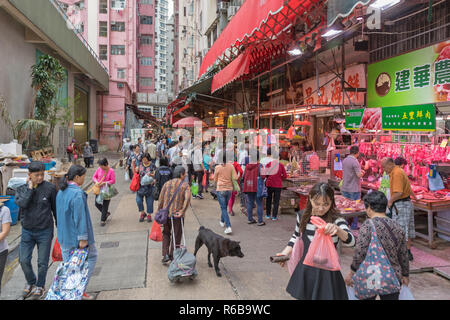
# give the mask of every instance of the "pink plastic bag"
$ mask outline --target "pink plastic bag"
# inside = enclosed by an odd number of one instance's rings
[[[317,228],[315,235],[309,247],[308,251],[306,255],[303,263],[309,266],[332,271],[339,271],[340,269],[339,258],[337,252],[330,235],[324,235],[324,229],[327,223],[322,219],[313,215],[311,218],[311,222],[318,227]]]
[[[300,235],[299,237],[294,245],[290,258],[287,263],[288,270],[290,275],[292,275],[297,265],[303,254],[304,246],[303,241]]]

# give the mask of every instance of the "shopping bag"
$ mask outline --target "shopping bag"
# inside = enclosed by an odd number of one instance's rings
[[[130,182],[130,177],[128,171],[125,171],[125,173],[124,180],[128,182],[129,180]]]
[[[399,299],[400,300],[415,300],[415,299],[410,290],[408,286],[402,285],[400,292]]]
[[[241,191],[240,188],[239,183],[234,179],[232,179],[233,187],[233,191],[239,192]]]
[[[313,217],[311,217],[311,221],[317,228],[313,239],[309,247],[308,251],[306,255],[303,263],[309,266],[332,271],[339,271],[340,267],[338,254],[330,235],[324,235],[324,229],[327,223],[322,219],[313,215]]]
[[[214,174],[212,171],[209,176],[209,180],[214,180]]]
[[[52,261],[54,262],[63,261],[62,256],[61,248],[57,238],[56,239],[53,247],[52,254]]]
[[[204,172],[202,180],[202,186],[205,187],[206,187],[207,183],[207,176],[206,172]]]
[[[192,195],[195,196],[199,193],[198,192],[199,187],[198,183],[194,182],[192,182],[191,189]]]
[[[158,242],[162,242],[163,238],[162,237],[162,233],[160,224],[159,224],[155,221],[154,220],[152,227],[149,237],[152,240]]]
[[[360,265],[353,277],[353,281],[355,290],[355,294],[358,299],[365,299],[380,295],[385,295],[395,293],[400,291],[401,287],[400,283],[379,239],[376,232],[373,222],[369,219],[372,229],[372,236],[365,259]]]
[[[57,270],[51,286],[46,296],[45,300],[81,300],[86,288],[88,281],[88,268],[89,266],[87,261],[88,253],[88,249],[75,249],[70,252],[70,257],[68,262],[60,263]]]
[[[132,192],[137,192],[140,186],[140,175],[137,173],[135,173],[133,177],[129,187]]]
[[[303,241],[300,236],[296,238],[298,239],[294,245],[290,258],[287,263],[288,270],[290,275],[292,275],[294,271],[297,266],[299,261],[301,258],[303,254],[304,249],[304,245]]]
[[[346,287],[346,288],[348,296],[348,300],[359,300],[355,295],[355,291],[353,287],[347,286]]]

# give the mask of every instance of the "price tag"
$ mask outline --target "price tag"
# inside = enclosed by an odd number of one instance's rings
[[[444,139],[441,143],[440,147],[443,148],[445,148],[447,146],[448,140],[449,139]]]

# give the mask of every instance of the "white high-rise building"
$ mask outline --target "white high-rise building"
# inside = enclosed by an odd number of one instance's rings
[[[169,27],[167,26],[168,20],[169,8],[169,4],[168,0],[159,0],[156,2],[155,15],[155,31],[156,35],[155,48],[155,58],[156,62],[155,79],[156,86],[155,87],[155,91],[160,93],[164,92],[168,92],[169,88],[168,79],[168,50],[170,38],[168,38],[169,31]]]

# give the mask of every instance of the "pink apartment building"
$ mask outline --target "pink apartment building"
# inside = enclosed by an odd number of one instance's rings
[[[110,79],[109,84],[109,91],[97,93],[97,128],[100,145],[105,145],[111,150],[117,150],[120,143],[120,132],[114,126],[115,122],[120,121],[123,127],[125,123],[126,104],[132,104],[133,93],[140,92],[150,93],[154,91],[154,18],[155,12],[153,0],[87,0],[83,1],[69,0],[59,0],[64,6],[70,18],[78,28],[81,35],[97,53],[109,72]]]

